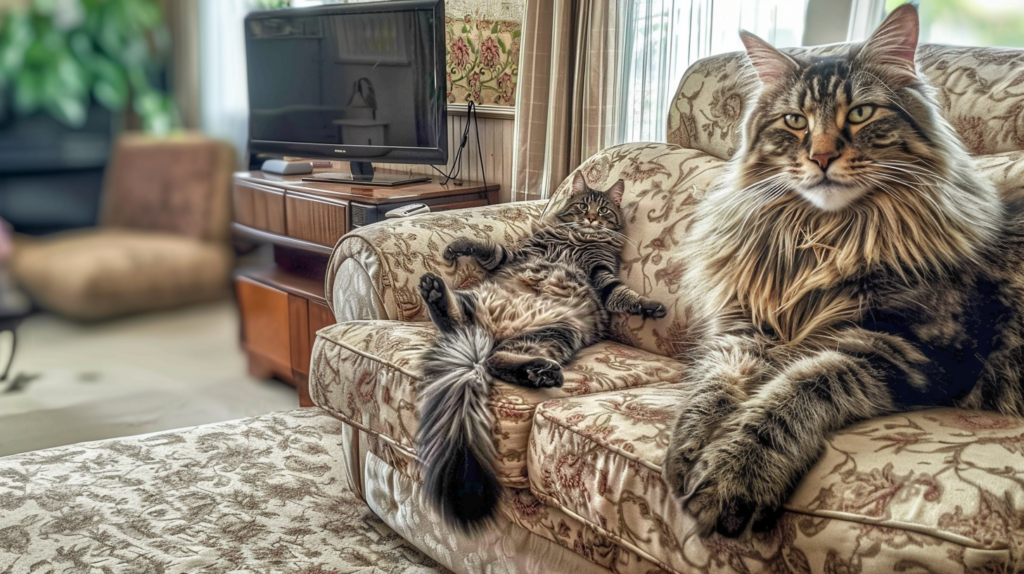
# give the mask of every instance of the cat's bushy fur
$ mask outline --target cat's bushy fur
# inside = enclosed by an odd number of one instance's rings
[[[450,291],[438,275],[424,274],[419,289],[440,336],[424,356],[417,454],[423,469],[425,494],[451,526],[470,532],[488,521],[496,509],[500,490],[494,471],[495,449],[491,432],[493,419],[486,400],[493,378],[532,388],[560,387],[563,382],[562,369],[580,349],[599,341],[608,329],[610,311],[653,317],[664,317],[664,306],[638,294],[619,280],[624,218],[619,206],[625,184],[621,180],[604,192],[589,189],[577,172],[567,204],[515,248],[456,239],[443,254],[453,264],[461,255],[473,258],[490,276],[468,289]]]
[[[1024,416],[1022,389],[1024,290],[1018,211],[1002,203],[992,185],[981,178],[955,132],[941,116],[932,88],[917,74],[914,62],[918,33],[917,9],[907,4],[895,10],[868,41],[839,56],[800,59],[781,53],[751,34],[742,36],[761,89],[745,120],[742,149],[733,160],[731,184],[711,192],[698,207],[686,252],[685,292],[693,293],[691,336],[698,344],[688,379],[693,395],[680,414],[663,468],[666,480],[677,490],[703,534],[739,535],[751,523],[755,529],[770,527],[792,489],[821,454],[827,435],[856,421],[917,406],[946,404]]]

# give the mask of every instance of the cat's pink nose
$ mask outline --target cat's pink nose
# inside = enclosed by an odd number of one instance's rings
[[[818,152],[812,152],[810,155],[810,159],[817,164],[823,171],[826,170],[830,162],[840,155],[835,149]]]

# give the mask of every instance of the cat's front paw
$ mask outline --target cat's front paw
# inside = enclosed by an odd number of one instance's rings
[[[644,318],[652,318],[659,319],[664,317],[668,314],[666,308],[661,303],[649,299],[643,298],[640,303],[640,315]]]
[[[458,258],[462,256],[469,255],[469,247],[472,242],[465,238],[457,238],[448,245],[444,250],[442,254],[443,258],[450,264],[455,264]]]
[[[781,468],[777,459],[779,453],[771,453],[761,444],[724,436],[705,447],[691,464],[684,478],[684,490],[689,493],[684,503],[685,510],[695,518],[700,536],[708,536],[715,532],[728,537],[737,537],[753,522],[753,530],[765,530],[773,527],[790,487],[785,468]]]

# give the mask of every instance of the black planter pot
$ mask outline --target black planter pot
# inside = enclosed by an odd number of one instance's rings
[[[116,115],[95,104],[89,111],[85,125],[79,129],[70,129],[42,112],[22,119],[8,116],[0,124],[0,215],[20,233],[39,234],[95,225],[99,212],[104,168],[108,161],[115,137],[120,128],[120,114]]]

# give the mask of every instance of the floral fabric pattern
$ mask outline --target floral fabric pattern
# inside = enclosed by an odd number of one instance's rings
[[[1024,51],[1014,49],[921,45],[917,56],[919,72],[926,76],[935,88],[942,111],[972,152],[978,154],[991,154],[1024,149]],[[668,141],[724,159],[732,157],[738,148],[742,119],[751,81],[745,55],[739,51],[700,60],[688,69],[670,106],[668,121]],[[842,45],[786,49],[786,53],[825,55],[849,49]]]
[[[449,103],[464,103],[472,101],[476,104],[515,106],[515,90],[518,74],[521,37],[521,22],[517,20],[488,19],[467,14],[460,18],[449,15],[445,19],[447,58],[447,95]]]
[[[349,321],[319,331],[312,355],[310,381],[310,396],[315,403],[353,426],[376,436],[398,455],[411,459],[415,456],[415,439],[417,424],[415,391],[420,379],[420,356],[437,335],[432,324],[374,321]],[[490,399],[496,419],[494,431],[499,457],[497,464],[498,479],[507,487],[527,488],[526,448],[534,418],[533,411],[538,403],[557,398],[583,395],[678,380],[682,373],[682,363],[613,342],[603,342],[582,351],[565,373],[565,384],[559,389],[529,389],[500,382],[495,383]]]
[[[446,570],[386,526],[350,490],[341,464],[341,423],[318,409],[301,410],[144,436],[73,445],[3,458],[0,474],[0,568],[5,572],[108,572],[155,573],[298,572],[309,574],[443,574]]]
[[[735,572],[741,563],[751,571],[834,572],[884,572],[916,569],[932,572],[1015,572],[1024,566],[1024,422],[989,413],[949,409],[915,412],[879,418],[846,429],[828,442],[826,452],[796,490],[775,530],[736,541],[715,535],[703,541],[693,533],[692,519],[659,476],[668,438],[685,391],[679,384],[649,387],[551,401],[539,405],[528,451],[531,489],[539,500],[580,518],[582,522],[673,572]]]

